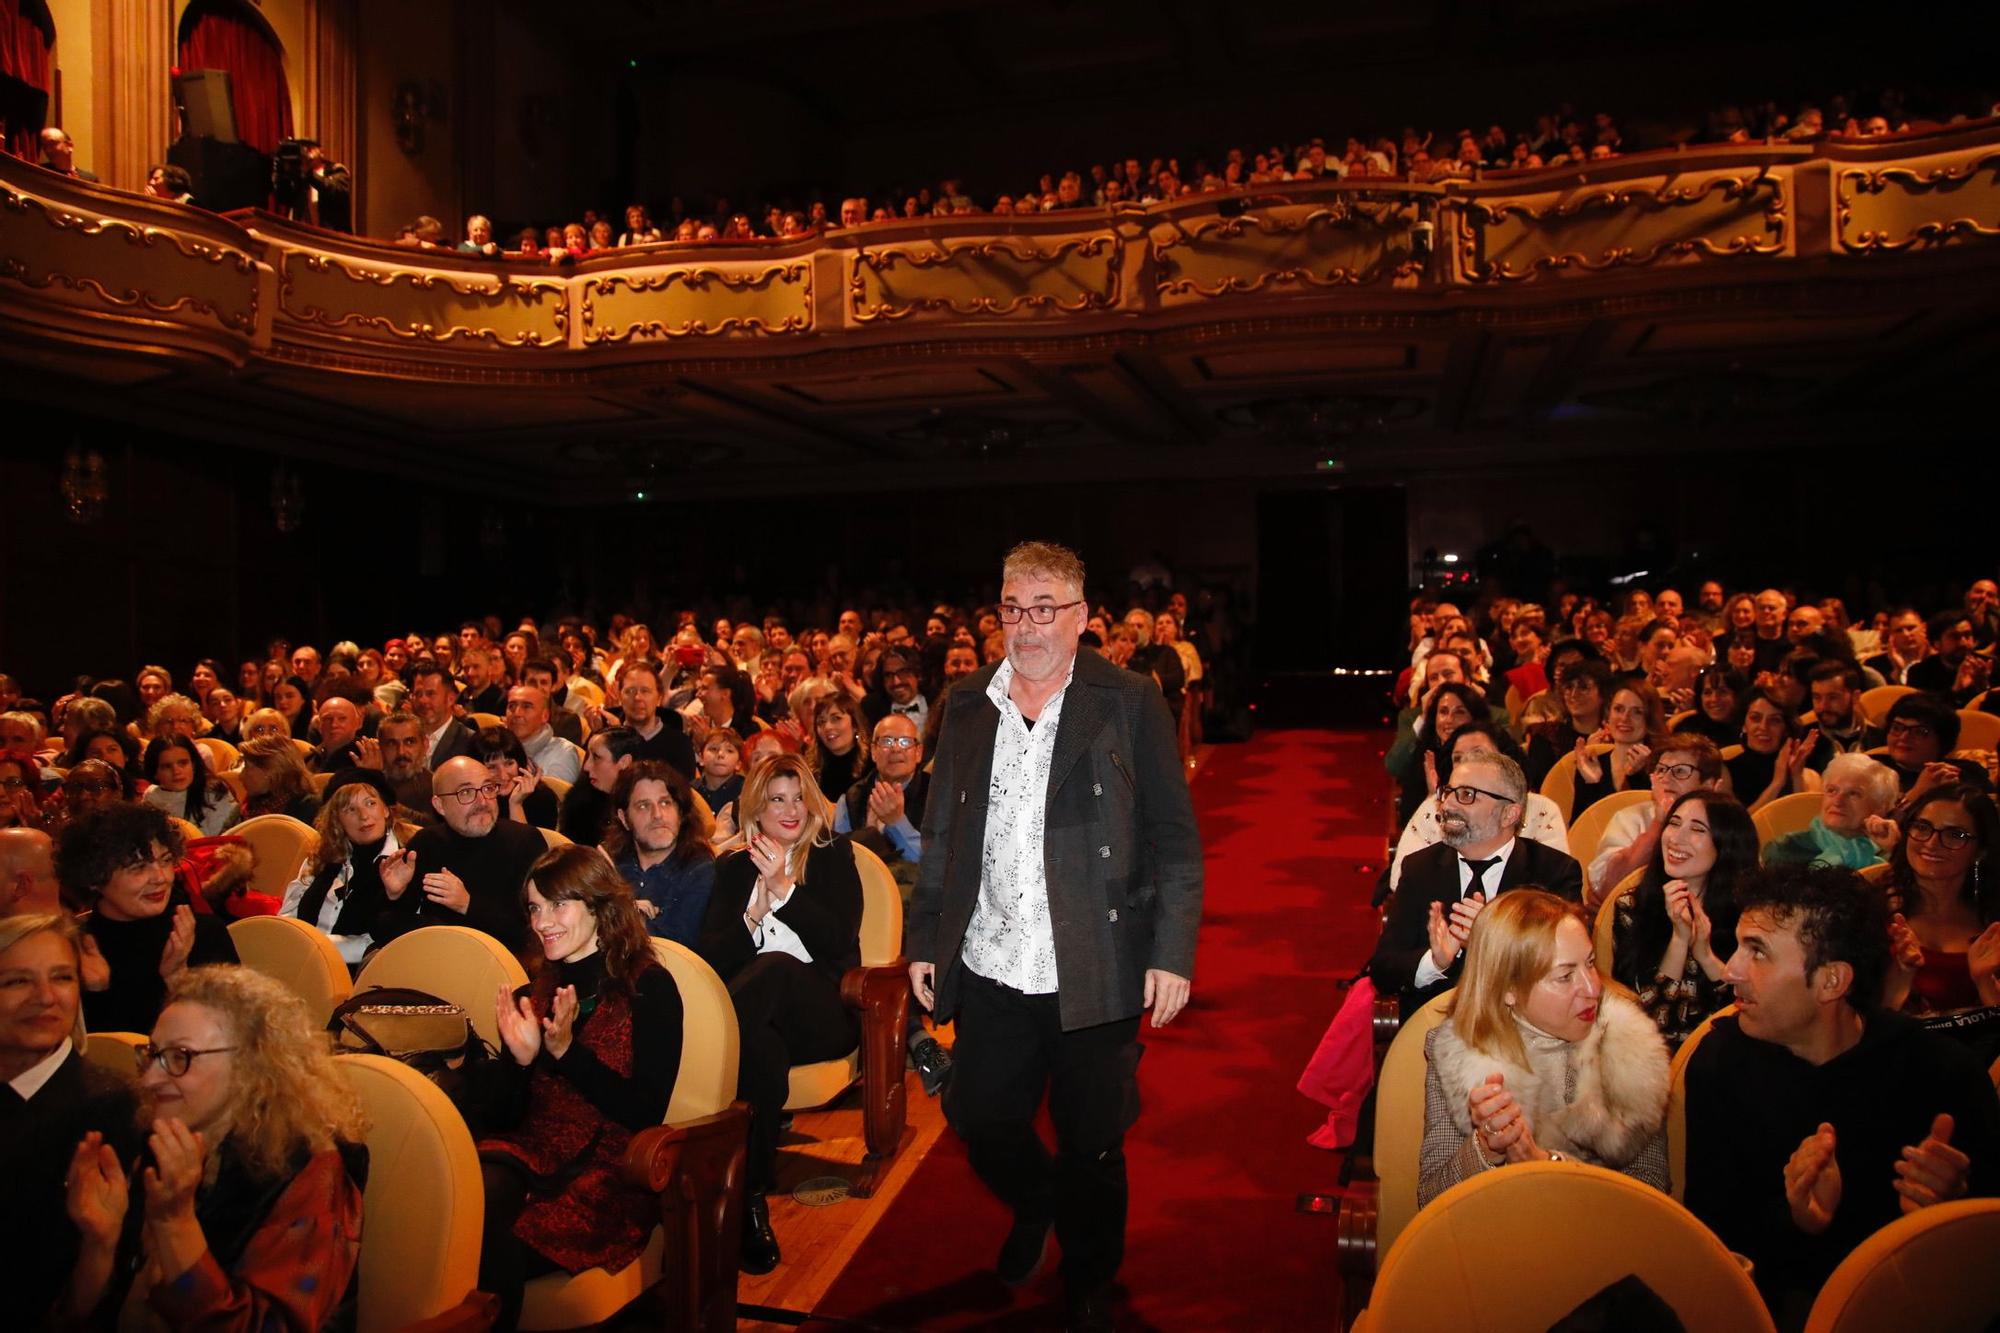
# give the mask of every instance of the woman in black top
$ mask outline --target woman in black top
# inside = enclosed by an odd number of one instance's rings
[[[196,913],[175,879],[182,849],[180,837],[163,812],[149,806],[120,803],[71,822],[64,830],[56,853],[57,876],[66,900],[91,905],[86,927],[106,967],[85,966],[83,1006],[87,1031],[150,1032],[163,1006],[167,982],[191,965],[239,961],[222,918]]]
[[[1554,691],[1565,717],[1530,729],[1526,773],[1530,789],[1536,789],[1563,755],[1573,752],[1578,742],[1592,739],[1602,724],[1611,680],[1609,668],[1601,661],[1586,658],[1561,667]]]
[[[1613,748],[1604,755],[1589,754],[1588,745],[1577,751],[1572,810],[1566,814],[1571,822],[1598,800],[1617,791],[1649,789],[1652,754],[1660,749],[1665,737],[1665,716],[1663,703],[1654,688],[1637,679],[1622,679],[1610,690],[1602,728],[1596,739],[1608,740]]]
[[[738,1095],[752,1105],[741,1265],[749,1273],[767,1273],[781,1260],[764,1195],[774,1185],[777,1137],[792,1065],[846,1056],[860,1040],[856,1018],[839,996],[842,976],[860,963],[861,883],[849,841],[832,834],[832,812],[802,756],[780,753],[753,768],[739,802],[744,826],[737,847],[718,863],[699,950],[729,986],[738,1019],[741,1046]]]
[[[1458,682],[1440,682],[1423,710],[1413,744],[1402,752],[1393,771],[1400,787],[1397,808],[1397,826],[1399,831],[1436,789],[1429,779],[1448,771],[1451,740],[1462,726],[1490,721],[1490,709],[1477,689]]]
[[[486,765],[493,779],[499,786],[507,819],[543,829],[556,829],[559,821],[558,803],[552,791],[540,784],[540,772],[532,765],[519,739],[504,727],[482,728],[473,739],[470,752],[473,757]]]
[[[1795,714],[1768,688],[1758,685],[1747,692],[1743,712],[1742,753],[1724,761],[1733,792],[1751,813],[1783,795],[1820,790],[1819,774],[1809,764],[1821,742],[1816,729],[1804,730]]]
[[[609,798],[622,771],[636,762],[643,740],[635,730],[615,725],[593,733],[586,744],[581,780],[574,783],[562,803],[557,826],[559,832],[577,845],[598,846],[613,813]]]
[[[869,727],[859,703],[846,693],[837,692],[821,699],[813,715],[812,774],[820,791],[844,792],[867,771],[869,765],[868,748],[862,738],[868,734]]]
[[[1722,664],[1714,664],[1703,670],[1697,678],[1695,706],[1690,716],[1681,721],[1677,729],[1705,736],[1719,747],[1736,744],[1741,731],[1740,704],[1749,687],[1748,679]]]
[[[294,738],[309,739],[313,718],[311,689],[303,679],[295,675],[288,675],[278,682],[272,693],[270,706],[284,717]]]

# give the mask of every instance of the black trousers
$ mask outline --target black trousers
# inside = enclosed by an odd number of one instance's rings
[[[946,1117],[967,1145],[972,1166],[989,1188],[1024,1221],[1053,1221],[1062,1254],[1062,1274],[1071,1292],[1083,1294],[1111,1282],[1122,1262],[1128,1195],[1122,1139],[1139,1112],[1136,1068],[1144,1047],[1137,1041],[1139,1016],[1069,1032],[1062,1031],[1057,994],[1028,995],[964,970],[956,1020],[953,1077],[943,1098]],[[1053,1157],[1036,1132],[1034,1120],[1046,1092],[1057,1141]]]
[[[516,1236],[513,1227],[525,1206],[530,1184],[528,1173],[519,1163],[507,1158],[481,1158],[484,1193],[484,1220],[478,1289],[497,1295],[501,1305],[495,1333],[509,1333],[517,1327],[523,1307],[525,1283],[532,1278],[561,1270],[559,1266]]]
[[[750,1103],[753,1113],[747,1148],[747,1188],[750,1193],[765,1193],[774,1187],[777,1139],[792,1065],[844,1057],[859,1045],[858,1019],[841,1000],[837,984],[819,968],[786,954],[766,953],[743,968],[728,982],[741,1033],[738,1096]]]

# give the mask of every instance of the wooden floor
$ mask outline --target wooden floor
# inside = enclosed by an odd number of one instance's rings
[[[813,1309],[898,1194],[945,1127],[939,1100],[925,1095],[916,1073],[906,1073],[907,1126],[903,1144],[872,1199],[846,1199],[823,1207],[799,1203],[792,1195],[799,1185],[814,1177],[852,1178],[864,1152],[858,1094],[854,1089],[827,1110],[797,1113],[792,1131],[781,1138],[778,1160],[779,1190],[770,1196],[772,1221],[785,1261],[764,1277],[741,1276],[738,1293],[739,1307],[787,1312],[785,1316],[767,1319],[741,1318],[738,1329],[772,1333],[791,1328]],[[949,1028],[940,1034],[949,1046]]]

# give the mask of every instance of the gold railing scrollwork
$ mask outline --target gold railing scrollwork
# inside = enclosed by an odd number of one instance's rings
[[[1765,168],[1752,175],[1718,174],[1688,185],[1643,181],[1624,187],[1577,190],[1536,200],[1465,198],[1455,208],[1460,265],[1468,281],[1516,282],[1561,270],[1596,272],[1622,267],[1645,267],[1665,258],[1776,256],[1786,253],[1788,215],[1785,178]]]
[[[1299,289],[1361,286],[1389,278],[1411,278],[1419,271],[1410,240],[1415,211],[1408,199],[1377,200],[1358,194],[1341,196],[1314,207],[1285,208],[1200,220],[1189,226],[1172,221],[1154,228],[1150,248],[1159,293],[1166,298],[1189,295],[1204,298],[1256,293],[1278,286]],[[1242,244],[1246,232],[1254,233],[1256,244]]]
[[[946,314],[962,317],[1007,316],[1022,312],[1072,314],[1111,308],[1118,295],[1123,252],[1114,234],[1096,234],[1065,239],[1043,249],[1024,237],[1005,237],[961,244],[942,243],[918,249],[903,244],[855,251],[849,289],[852,318],[859,324],[906,319],[919,313]]]
[[[651,335],[665,338],[710,337],[733,333],[782,335],[810,332],[813,321],[812,262],[807,258],[754,271],[730,271],[704,265],[652,273],[614,273],[582,278],[581,321],[585,345],[618,344]]]
[[[1933,247],[1957,240],[2000,236],[2000,151],[1965,161],[1921,168],[1892,166],[1874,169],[1852,168],[1839,171],[1837,179],[1836,230],[1842,248],[1861,254],[1891,253],[1917,247]]]
[[[400,340],[441,343],[485,341],[506,348],[564,347],[567,342],[567,289],[563,282],[505,274],[485,275],[371,267],[341,256],[287,249],[280,269],[280,305],[287,316],[328,330],[375,330]]]

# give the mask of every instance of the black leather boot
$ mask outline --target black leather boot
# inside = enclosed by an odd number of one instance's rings
[[[781,1253],[771,1225],[767,1196],[762,1193],[746,1194],[739,1266],[742,1272],[761,1276],[770,1272],[781,1262]]]

